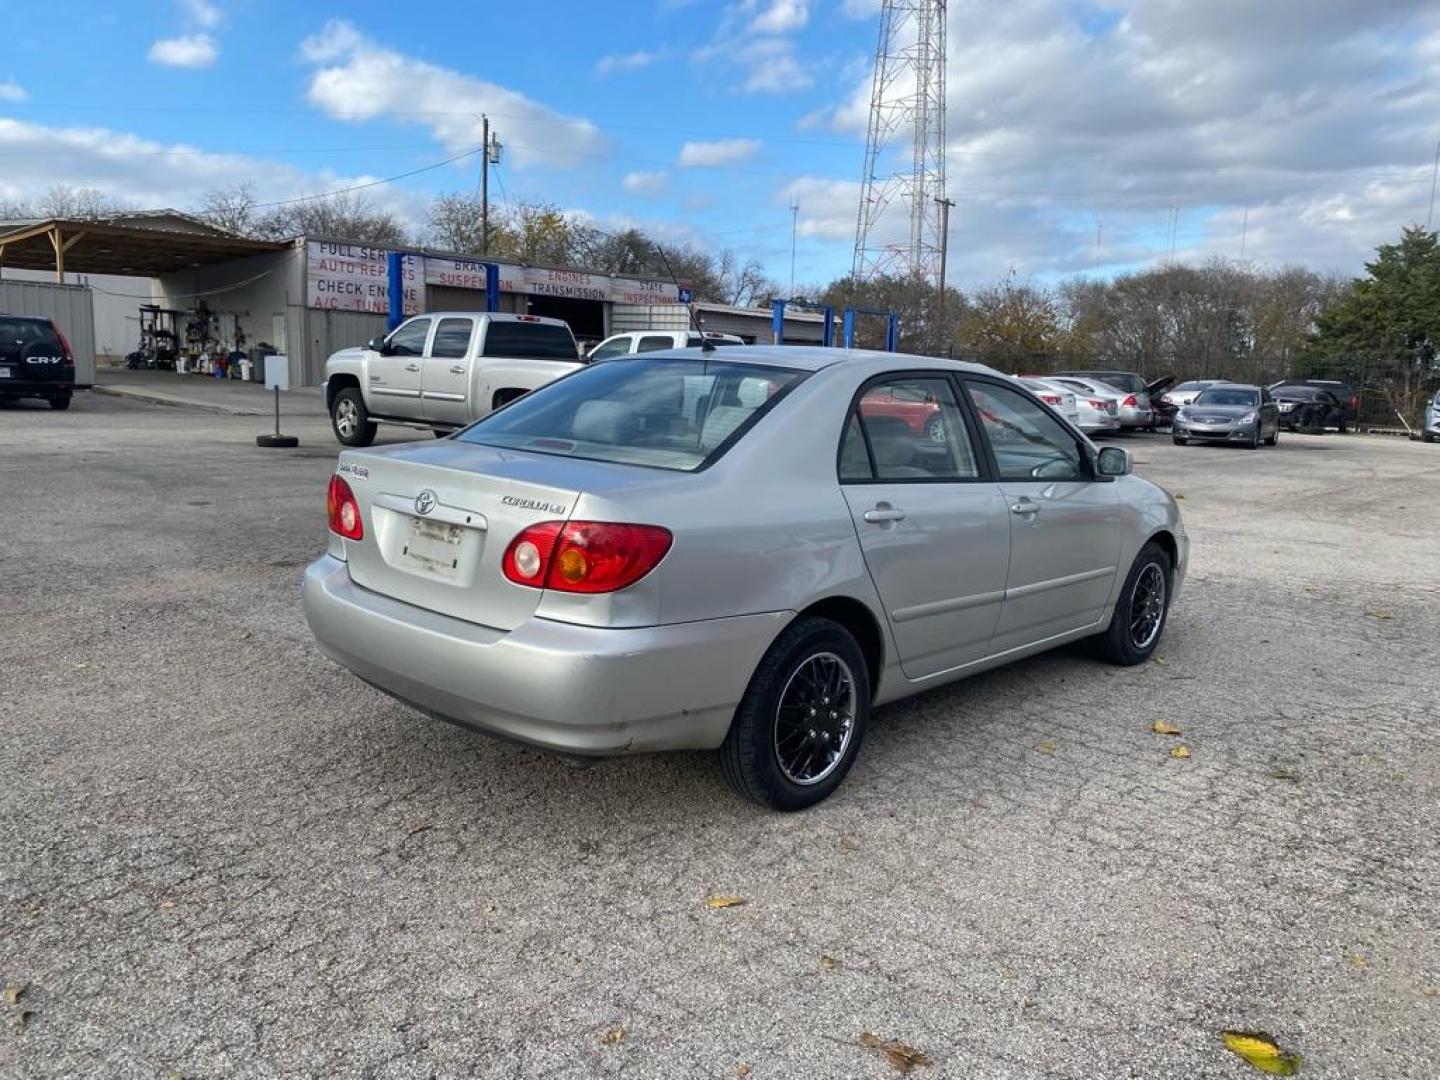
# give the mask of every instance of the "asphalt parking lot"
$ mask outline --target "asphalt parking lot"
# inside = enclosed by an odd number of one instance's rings
[[[1440,545],[1440,448],[1380,437],[1283,435],[1276,450],[1172,446],[1167,436],[1132,438],[1139,471],[1182,496],[1194,549],[1191,575],[1154,663],[1119,671],[1063,650],[880,711],[851,779],[827,805],[782,817],[737,800],[705,754],[629,759],[583,769],[413,715],[317,655],[297,604],[299,570],[324,546],[323,494],[337,448],[317,411],[287,422],[299,451],[257,450],[262,421],[81,394],[67,414],[34,403],[0,410],[0,977],[0,1074],[9,1077],[879,1077],[899,1074],[861,1035],[900,1040],[929,1056],[921,1077],[1245,1077],[1259,1075],[1221,1045],[1222,1028],[1263,1029],[1304,1058],[1302,1076],[1434,1078],[1440,1058]]]

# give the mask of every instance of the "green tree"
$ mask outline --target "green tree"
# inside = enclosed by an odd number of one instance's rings
[[[1319,313],[1309,352],[1314,359],[1361,361],[1374,373],[1371,378],[1406,424],[1416,414],[1431,382],[1437,377],[1436,353],[1440,338],[1440,234],[1417,227],[1405,228],[1399,243],[1379,246],[1376,259],[1366,265],[1366,276],[1355,280]]]

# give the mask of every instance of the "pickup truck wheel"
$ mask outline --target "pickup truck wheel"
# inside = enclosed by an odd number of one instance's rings
[[[348,386],[336,394],[331,405],[332,428],[338,441],[347,446],[364,447],[374,442],[378,425],[370,419],[360,389]]]
[[[870,712],[869,675],[864,657],[851,632],[829,619],[802,616],[783,631],[762,658],[739,705],[719,757],[724,775],[737,792],[780,812],[800,810],[822,801],[842,783],[860,749]]]

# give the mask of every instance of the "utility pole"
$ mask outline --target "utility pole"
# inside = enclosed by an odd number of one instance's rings
[[[488,192],[488,177],[489,169],[492,164],[499,164],[501,157],[501,145],[496,137],[492,136],[488,119],[488,115],[482,114],[482,140],[481,213],[481,255],[488,255],[490,232]]]
[[[799,206],[798,199],[790,205],[792,216],[792,245],[790,265],[790,275],[788,296],[793,297],[794,293],[796,257],[796,240],[798,224],[798,214]]]
[[[1435,161],[1432,171],[1432,187],[1430,196],[1426,227],[1428,231],[1432,229],[1436,197],[1436,183],[1440,176],[1440,142],[1437,142]]]
[[[954,201],[944,196],[937,196],[934,200],[940,207],[939,257],[938,272],[938,319],[940,330],[940,339],[943,343],[946,357],[950,356],[951,350],[948,334],[946,279],[948,248],[948,226],[950,209],[955,205]]]

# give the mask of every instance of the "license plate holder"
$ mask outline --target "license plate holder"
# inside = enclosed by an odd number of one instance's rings
[[[0,367],[0,378],[12,378],[12,373],[11,368],[7,367]]]
[[[458,525],[413,516],[409,516],[400,552],[401,563],[408,569],[441,578],[455,578],[458,574],[462,561],[468,530]]]

